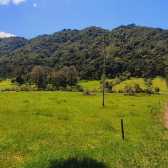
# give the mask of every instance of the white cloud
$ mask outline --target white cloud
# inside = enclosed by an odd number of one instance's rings
[[[11,1],[11,0],[0,0],[0,5],[9,5],[9,4]],[[22,2],[27,1],[25,0],[12,0],[12,2],[13,4],[17,5],[21,3]]]
[[[0,33],[0,38],[9,37],[17,37],[14,35],[9,33],[1,32]]]
[[[11,0],[0,0],[0,5],[9,5],[10,1]]]
[[[26,1],[24,0],[13,0],[12,2],[16,5],[20,3]]]
[[[35,3],[32,5],[35,7],[37,7],[37,4]]]

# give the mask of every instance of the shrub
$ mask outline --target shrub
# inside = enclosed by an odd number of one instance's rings
[[[100,92],[95,88],[91,91],[96,92]]]
[[[159,87],[155,87],[155,89],[154,89],[157,94],[160,90]]]
[[[20,91],[29,91],[29,88],[26,86],[21,86],[20,89]]]
[[[127,79],[130,79],[131,75],[131,73],[129,71],[126,75]]]
[[[1,89],[2,92],[6,91],[4,90],[6,89]]]
[[[53,86],[53,90],[56,91],[59,89],[55,86]]]
[[[5,88],[5,91],[11,91],[11,89],[12,88],[9,87]]]
[[[111,81],[109,82],[110,81],[106,81],[105,86],[108,90],[109,91],[106,91],[111,93],[112,91],[112,89],[114,85]]]
[[[152,88],[148,88],[144,90],[144,93],[150,94],[154,94],[154,90],[153,92]]]
[[[131,86],[129,85],[125,85],[125,90],[127,94],[128,92],[130,96],[131,95],[133,94],[133,90]]]
[[[134,92],[137,93],[141,93],[142,91],[142,90],[139,85],[140,84],[135,83],[135,87],[134,85],[135,88]]]
[[[82,86],[77,84],[76,86],[76,90],[81,91],[79,92],[83,92],[83,90],[84,90]]]
[[[65,91],[73,92],[72,91],[72,87],[71,86],[67,86],[65,89]]]
[[[145,78],[144,81],[146,86],[149,87],[152,85],[153,85],[153,83],[151,79],[149,78]]]
[[[64,87],[58,87],[59,92],[60,91],[64,91],[65,90]]]
[[[45,91],[53,91],[53,86],[51,84],[47,84],[46,89],[45,87]]]
[[[117,91],[119,92],[117,93],[123,93],[125,92],[121,89]]]
[[[36,88],[30,88],[29,91],[36,91]]]
[[[11,91],[16,91],[17,87],[12,86]]]
[[[14,84],[16,80],[15,78],[12,78],[11,81],[12,84]]]
[[[122,81],[124,81],[128,78],[125,76],[119,76],[119,83]]]
[[[90,95],[89,91],[85,91],[83,95]]]

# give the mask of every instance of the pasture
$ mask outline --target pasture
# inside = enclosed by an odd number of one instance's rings
[[[145,84],[144,79],[142,78],[133,78],[133,77],[128,80],[123,81],[118,84],[117,84],[113,87],[113,91],[118,92],[119,90],[123,90],[123,91],[125,90],[125,86],[128,85],[130,85],[133,89],[135,85],[135,83],[139,84],[139,85],[142,89],[146,89],[148,87]],[[102,84],[101,86],[100,81],[80,81],[78,84],[84,88],[84,91],[88,91],[99,92],[102,90]],[[165,79],[161,77],[157,77],[152,80],[153,85],[150,87],[154,90],[155,87],[159,87],[160,88],[160,92],[158,93],[164,94],[168,94],[167,89],[167,87]],[[107,81],[113,81],[111,82],[116,83],[116,80],[118,79],[110,79]]]
[[[97,92],[95,96],[85,96],[79,92],[57,92],[41,91],[37,92],[0,92],[0,167],[5,168],[15,167],[18,168],[62,168],[85,168],[111,168],[115,167],[119,168],[126,167],[167,167],[168,161],[168,147],[167,143],[168,139],[167,129],[165,128],[163,119],[164,111],[163,103],[168,101],[167,95],[161,95],[157,94],[150,96],[143,94],[136,94],[136,96],[126,96],[122,94],[114,93],[106,93],[105,98],[105,107],[102,107],[102,94]],[[122,139],[120,121],[121,117],[124,121],[125,140]],[[153,110],[151,113],[151,106],[153,106]]]

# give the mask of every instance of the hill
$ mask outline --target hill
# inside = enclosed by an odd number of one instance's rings
[[[7,55],[14,50],[15,50],[21,47],[26,45],[28,41],[28,40],[22,37],[10,37],[8,38],[0,38],[0,57],[4,56],[2,55]]]
[[[19,73],[24,75],[31,71],[34,66],[39,65],[50,67],[57,70],[64,66],[69,66],[73,65],[77,70],[81,79],[100,79],[102,74],[103,46],[102,38],[105,33],[106,35],[106,42],[105,46],[106,52],[106,75],[111,78],[121,74],[131,73],[131,76],[146,77],[164,76],[167,72],[168,42],[168,30],[163,30],[159,28],[152,28],[137,26],[132,24],[125,26],[121,26],[111,31],[96,27],[91,27],[81,30],[75,30],[65,29],[59,32],[57,32],[51,35],[42,35],[29,40],[25,40],[26,44],[23,42],[21,46],[17,48],[7,52],[1,44],[2,51],[0,54],[0,77],[12,77]]]

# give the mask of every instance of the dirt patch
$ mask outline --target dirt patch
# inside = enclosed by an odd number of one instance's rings
[[[164,103],[165,111],[164,118],[165,124],[165,126],[168,130],[168,104],[166,103]]]

